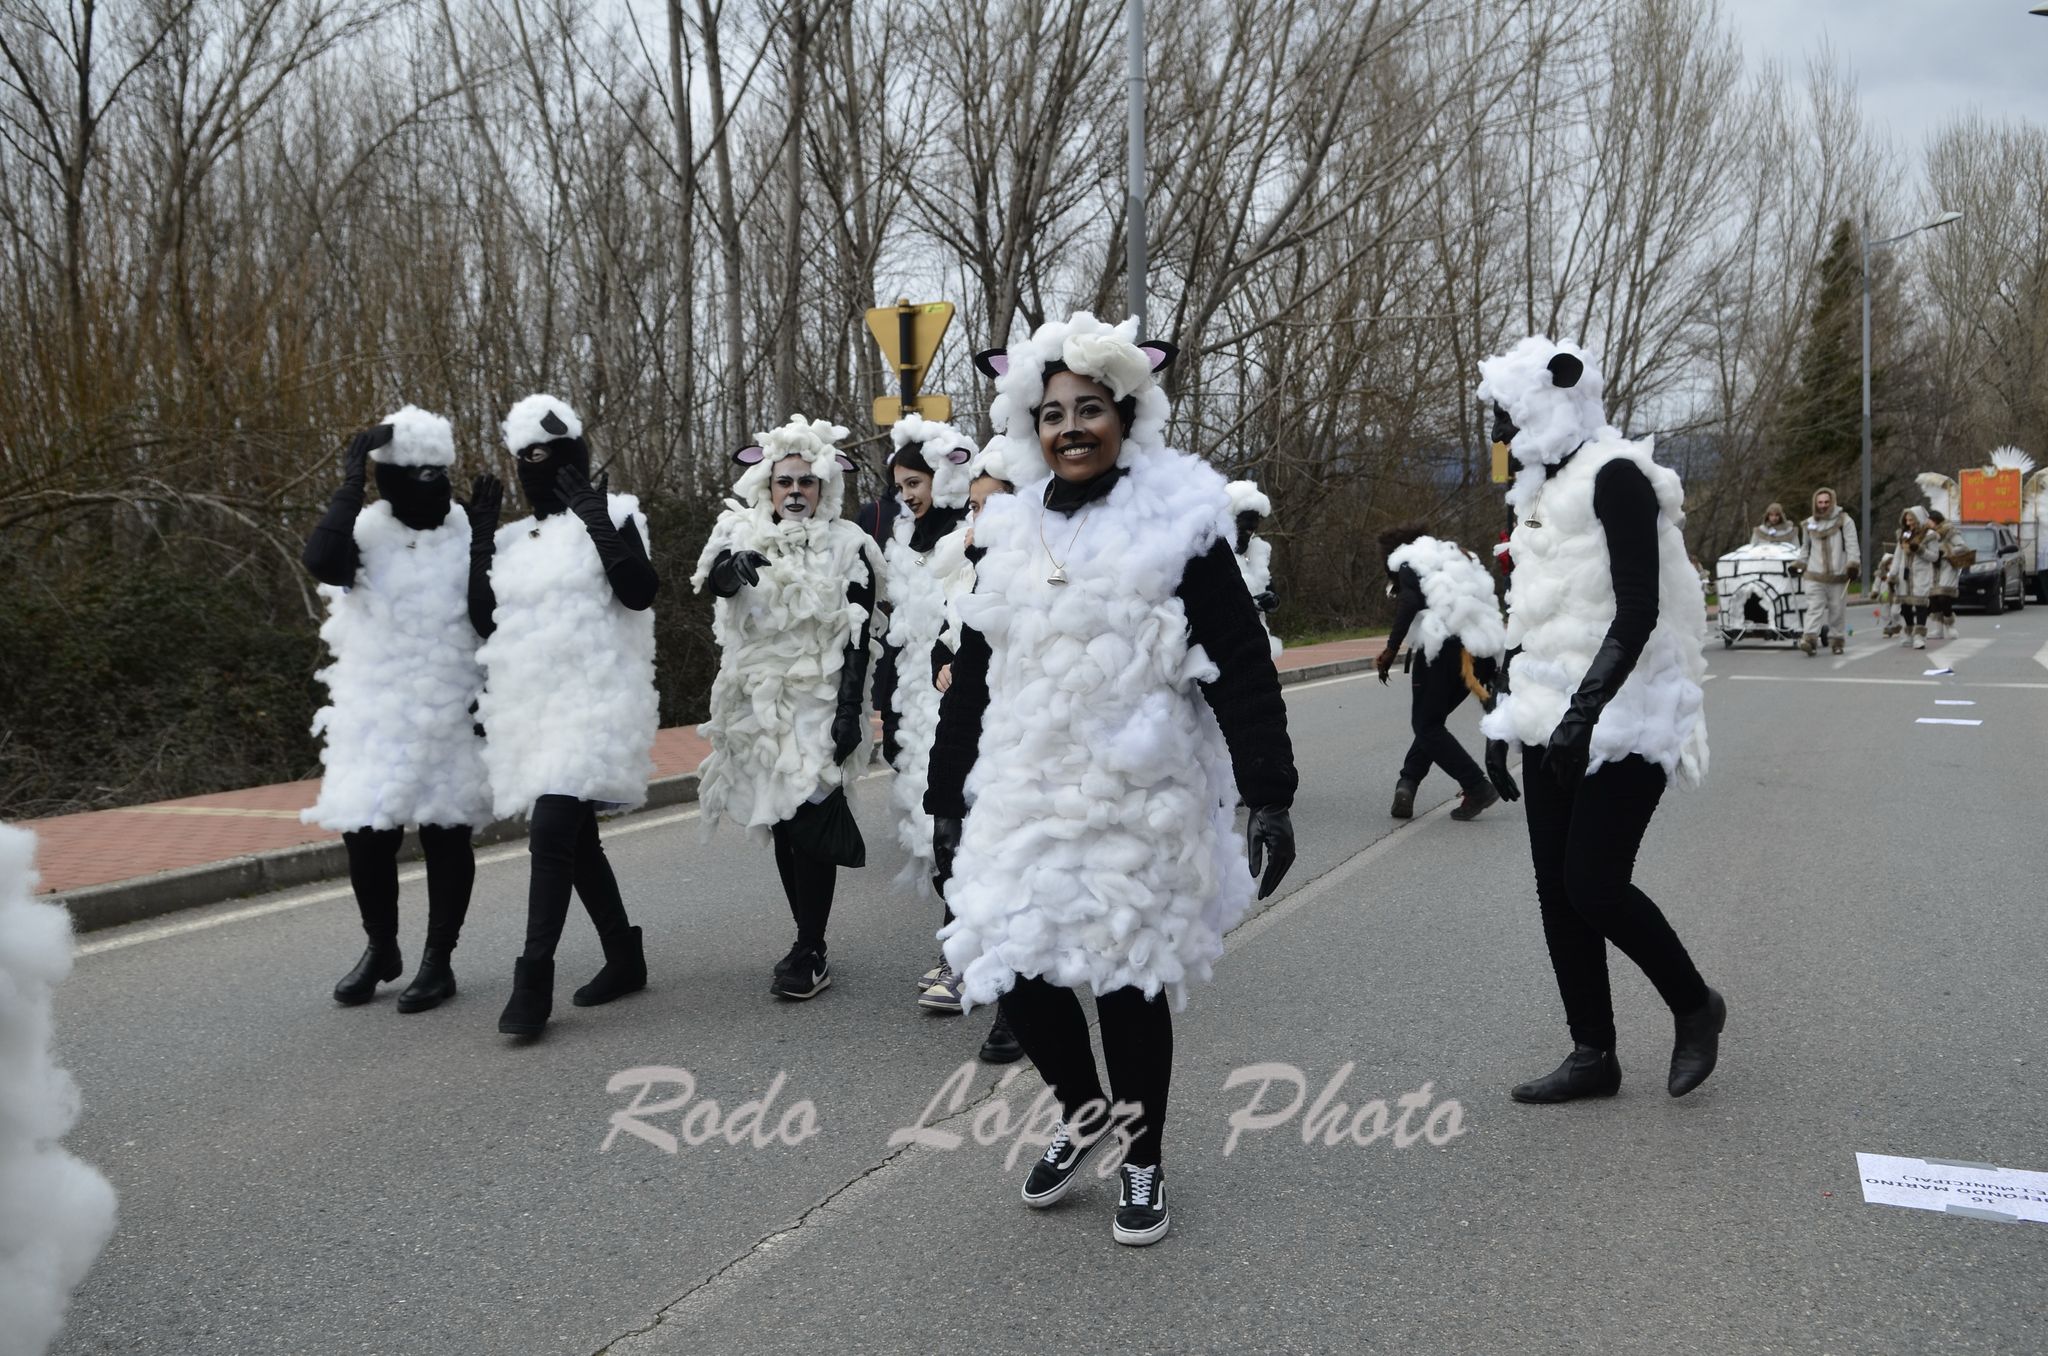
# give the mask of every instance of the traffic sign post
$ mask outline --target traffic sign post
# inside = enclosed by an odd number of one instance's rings
[[[901,298],[895,306],[871,308],[866,313],[866,323],[897,377],[898,395],[877,399],[874,409],[875,420],[885,425],[896,421],[904,411],[913,409],[927,418],[950,418],[950,400],[943,396],[918,398],[918,391],[953,316],[952,302],[913,303]],[[932,413],[933,408],[943,408],[941,415]],[[894,411],[893,417],[883,418],[887,411]]]

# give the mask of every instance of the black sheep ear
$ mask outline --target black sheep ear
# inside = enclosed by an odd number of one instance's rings
[[[1548,362],[1547,367],[1552,377],[1552,385],[1558,388],[1569,389],[1577,385],[1584,372],[1584,363],[1569,353],[1559,352]]]
[[[992,379],[999,378],[1007,374],[1010,367],[1010,359],[1006,349],[994,348],[977,353],[974,357],[974,364],[978,370]]]
[[[1152,371],[1156,373],[1162,371],[1172,363],[1178,354],[1178,346],[1166,340],[1147,339],[1140,342],[1138,346],[1140,351],[1149,361]]]
[[[540,421],[543,428],[556,437],[566,436],[568,432],[567,425],[551,410],[543,414]]]
[[[746,466],[758,465],[765,457],[765,449],[758,445],[750,445],[737,450],[733,455],[733,459],[736,463]]]

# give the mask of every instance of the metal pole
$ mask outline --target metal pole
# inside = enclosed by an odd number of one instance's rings
[[[1861,263],[1862,360],[1861,365],[1861,479],[1862,495],[1861,568],[1865,595],[1869,596],[1873,588],[1871,557],[1876,520],[1872,503],[1871,406],[1871,339],[1868,222],[1867,205],[1863,211],[1859,236]]]
[[[1127,84],[1128,235],[1126,260],[1130,314],[1138,318],[1140,337],[1145,337],[1147,252],[1145,111],[1146,103],[1146,53],[1144,0],[1126,0],[1128,77]]]
[[[899,415],[906,416],[914,411],[916,394],[914,381],[915,311],[906,298],[899,298],[899,358],[901,365],[898,372],[901,407]]]

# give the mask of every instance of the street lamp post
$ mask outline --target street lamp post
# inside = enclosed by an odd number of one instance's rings
[[[1138,319],[1141,339],[1144,335],[1148,258],[1145,123],[1147,84],[1144,0],[1126,0],[1127,43],[1127,277],[1129,313]]]
[[[1861,495],[1863,522],[1860,537],[1861,554],[1860,567],[1866,595],[1873,588],[1872,555],[1877,527],[1872,501],[1871,314],[1869,257],[1872,249],[1889,247],[1921,231],[1940,227],[1961,219],[1963,213],[1952,211],[1942,213],[1933,220],[1891,237],[1876,241],[1869,240],[1869,212],[1866,204],[1859,228],[1861,296]]]

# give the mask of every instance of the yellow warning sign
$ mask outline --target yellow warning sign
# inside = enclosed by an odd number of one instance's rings
[[[895,306],[871,308],[866,313],[866,322],[899,382],[907,378],[912,395],[917,392],[954,314],[954,305],[949,302],[913,303],[903,300]]]
[[[943,395],[919,396],[914,402],[913,412],[928,420],[944,422],[951,419],[952,407],[950,397]],[[903,403],[898,396],[878,397],[873,404],[873,418],[877,424],[885,427],[895,424],[904,416]]]

